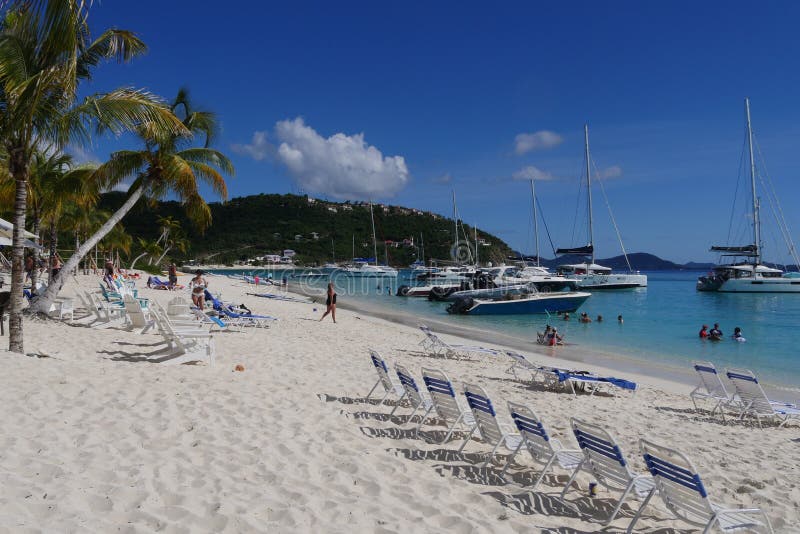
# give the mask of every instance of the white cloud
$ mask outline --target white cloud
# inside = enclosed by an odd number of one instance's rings
[[[556,178],[550,173],[533,166],[527,166],[511,174],[514,180],[527,180],[548,181]]]
[[[621,177],[623,173],[622,169],[619,165],[615,165],[602,169],[598,171],[598,177],[604,179],[608,179]]]
[[[449,172],[434,178],[432,181],[437,184],[443,185],[451,183],[453,179],[452,175]]]
[[[300,186],[304,189],[340,199],[363,199],[391,197],[406,186],[410,177],[404,158],[400,156],[383,157],[381,151],[365,142],[363,133],[349,136],[339,132],[325,139],[299,117],[292,120],[279,121],[275,128],[277,137],[281,142],[277,151],[277,158],[283,163]]]
[[[257,161],[265,160],[274,150],[274,148],[269,142],[267,138],[267,132],[263,131],[255,131],[250,144],[232,144],[231,147],[234,152],[248,156]]]
[[[557,146],[563,142],[562,136],[554,132],[546,130],[543,130],[532,133],[520,133],[515,138],[515,151],[518,156],[534,150],[548,149]]]
[[[94,153],[89,150],[87,150],[80,146],[76,145],[69,145],[66,150],[66,152],[72,155],[74,163],[79,165],[86,163],[99,163],[100,159]]]

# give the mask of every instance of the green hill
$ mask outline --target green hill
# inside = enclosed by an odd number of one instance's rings
[[[279,254],[288,248],[297,252],[296,262],[305,265],[322,264],[332,260],[334,252],[336,261],[346,261],[354,257],[371,257],[373,253],[369,203],[336,203],[295,195],[261,194],[231,199],[225,203],[210,203],[213,219],[212,225],[202,235],[188,222],[178,202],[161,202],[154,206],[141,203],[122,220],[126,231],[135,237],[156,239],[160,233],[156,218],[170,216],[180,221],[192,246],[186,254],[177,253],[170,258],[178,262],[193,260],[227,264],[269,254]],[[420,253],[420,235],[424,243],[425,259],[450,260],[453,242],[454,220],[432,213],[403,207],[374,204],[374,211],[379,261],[384,262],[387,254],[389,264],[402,267],[412,263]],[[501,262],[510,252],[508,245],[497,237],[478,229],[479,253],[481,261]],[[103,196],[100,205],[101,209],[114,209],[124,202],[125,194],[109,193]],[[464,225],[474,249],[474,228]]]

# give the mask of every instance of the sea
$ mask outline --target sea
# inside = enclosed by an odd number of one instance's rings
[[[385,307],[393,313],[402,312],[413,315],[421,322],[430,318],[460,326],[490,330],[528,340],[535,340],[537,331],[543,331],[547,324],[555,325],[571,346],[621,355],[627,358],[682,369],[689,369],[693,360],[710,360],[719,368],[738,367],[752,369],[764,382],[794,390],[800,390],[800,294],[735,294],[700,292],[694,288],[697,277],[707,273],[687,271],[648,272],[648,288],[596,291],[567,322],[561,316],[533,315],[485,316],[449,315],[446,311],[447,303],[430,302],[426,299],[394,296],[399,285],[414,285],[410,270],[401,270],[397,278],[350,278],[334,273],[339,303],[351,299]],[[274,278],[289,277],[291,282],[324,288],[330,278],[329,273],[305,278],[298,271],[273,271]],[[711,328],[717,322],[725,335],[722,341],[700,340],[698,333],[704,323]],[[736,326],[741,328],[747,342],[735,342],[731,336]],[[577,316],[586,311],[594,322],[580,323]],[[616,320],[621,314],[623,322]]]

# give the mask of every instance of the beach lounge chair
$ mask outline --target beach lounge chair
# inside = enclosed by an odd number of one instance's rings
[[[436,356],[459,359],[468,357],[470,353],[488,354],[497,355],[498,351],[482,347],[452,344],[447,343],[429,329],[422,329],[428,340],[427,347],[427,351]]]
[[[540,368],[542,375],[545,379],[545,384],[554,387],[560,386],[566,388],[576,396],[578,391],[577,386],[590,390],[590,396],[601,390],[608,390],[612,387],[633,392],[634,394],[637,388],[637,384],[631,381],[614,377],[605,377],[586,371],[582,371],[544,366]]]
[[[155,325],[155,321],[149,317],[151,315],[143,310],[138,300],[130,295],[125,295],[123,300],[126,314],[125,315],[130,327],[133,329],[138,329],[140,333],[144,333]]]
[[[447,433],[441,443],[447,442],[455,430],[460,427],[472,430],[476,423],[469,409],[462,408],[457,399],[452,383],[446,374],[442,371],[423,367],[422,372],[423,380],[429,393],[435,413],[444,423],[447,428]],[[421,427],[428,415],[428,413],[420,420],[417,429]]]
[[[184,328],[173,325],[167,316],[160,310],[153,314],[156,326],[170,348],[170,353],[158,360],[160,363],[171,364],[179,364],[198,361],[204,361],[211,365],[215,360],[215,349],[213,341],[213,335],[207,331],[196,328]]]
[[[224,306],[217,310],[221,315],[233,320],[237,320],[239,325],[244,326],[251,326],[267,328],[270,322],[277,321],[277,318],[269,316],[250,314],[235,313],[227,307]]]
[[[514,375],[515,379],[520,380],[519,376],[517,374],[517,369],[522,369],[532,374],[531,375],[530,381],[533,382],[541,372],[542,367],[541,365],[530,361],[523,355],[514,351],[508,350],[504,352],[513,360],[512,364],[506,371],[506,372]]]
[[[477,429],[482,440],[493,447],[482,467],[485,467],[491,462],[498,448],[503,445],[511,451],[516,450],[522,440],[521,436],[512,432],[510,428],[503,429],[497,420],[495,411],[491,401],[483,388],[476,385],[464,384],[464,392],[469,406],[475,420],[476,424],[469,433],[458,451],[463,451]]]
[[[715,403],[714,407],[711,412],[712,416],[719,410],[724,422],[725,418],[724,407],[731,407],[735,405],[734,395],[728,392],[726,387],[722,380],[713,363],[708,361],[694,361],[693,366],[699,377],[700,382],[695,389],[690,392],[690,397],[696,410],[698,410],[697,399],[708,399]]]
[[[628,527],[627,532],[631,533],[642,512],[654,493],[658,492],[668,510],[678,518],[691,525],[703,528],[703,533],[710,532],[714,526],[718,526],[721,531],[725,532],[762,530],[772,534],[773,530],[767,515],[759,508],[741,509],[725,509],[708,500],[706,489],[696,469],[689,459],[678,451],[641,439],[640,448],[648,469],[652,475],[655,483]]]
[[[378,380],[366,396],[364,400],[368,400],[379,385],[382,385],[385,393],[378,403],[379,405],[383,403],[391,393],[402,399],[405,394],[404,386],[393,383],[388,372],[388,367],[383,359],[377,351],[370,349],[370,354],[371,360],[378,374]]]
[[[433,404],[431,400],[423,397],[423,395],[410,372],[403,366],[399,364],[395,364],[395,370],[399,380],[404,389],[404,393],[390,414],[392,416],[404,398],[408,399],[409,403],[413,409],[408,421],[412,421],[417,412],[421,409],[425,410],[420,419],[421,422],[430,412],[433,408]],[[418,432],[419,425],[415,428]]]
[[[652,477],[648,475],[639,475],[631,471],[628,464],[614,438],[604,429],[596,425],[585,422],[576,418],[570,418],[571,425],[576,438],[583,453],[583,459],[575,470],[561,493],[560,498],[563,499],[580,472],[585,471],[591,475],[598,484],[609,490],[622,493],[611,514],[602,524],[606,525],[612,522],[617,515],[627,496],[632,492],[639,497],[646,497],[655,486]]]
[[[800,420],[800,409],[793,404],[770,400],[765,393],[753,372],[747,369],[726,369],[726,375],[734,386],[740,402],[740,410],[739,419],[742,420],[748,414],[754,416],[761,429],[761,417],[780,420],[781,427],[791,420]]]
[[[538,486],[555,462],[563,469],[572,472],[579,466],[584,457],[582,451],[578,449],[564,449],[560,441],[548,435],[540,418],[527,406],[509,401],[508,406],[512,418],[522,439],[519,445],[510,455],[500,476],[505,474],[519,450],[525,447],[534,461],[543,465],[540,475],[530,489],[534,492]]]

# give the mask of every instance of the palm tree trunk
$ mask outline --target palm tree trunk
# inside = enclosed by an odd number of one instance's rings
[[[55,256],[57,252],[57,241],[58,241],[56,225],[54,220],[50,222],[49,233],[49,250],[48,273],[48,284],[52,284],[53,282],[51,274],[54,268],[55,262]]]
[[[161,262],[166,255],[171,249],[173,247],[167,247],[162,254],[155,262],[155,263],[157,266],[161,264]]]
[[[35,292],[38,279],[39,249],[34,247],[32,255],[33,263],[33,268],[31,272],[31,281],[32,293]],[[33,219],[32,232],[37,236],[39,235],[40,227],[40,221],[38,213],[34,212]],[[39,239],[38,237],[33,240],[34,243],[39,244]]]
[[[133,270],[135,265],[137,261],[148,254],[147,252],[143,252],[143,253],[137,256],[132,262],[129,268],[129,270]]]
[[[12,266],[9,311],[9,352],[24,353],[23,334],[23,318],[22,314],[24,297],[23,293],[24,277],[24,240],[27,194],[28,167],[27,157],[23,150],[10,151],[9,169],[15,181],[15,193],[11,258]]]
[[[41,313],[46,313],[49,309],[61,288],[61,280],[65,274],[70,272],[77,267],[82,258],[91,251],[95,244],[105,237],[113,228],[132,208],[142,196],[144,192],[143,188],[139,186],[128,198],[125,202],[101,227],[95,234],[90,237],[81,245],[76,250],[48,287],[45,293],[39,298],[35,304],[35,311]]]

